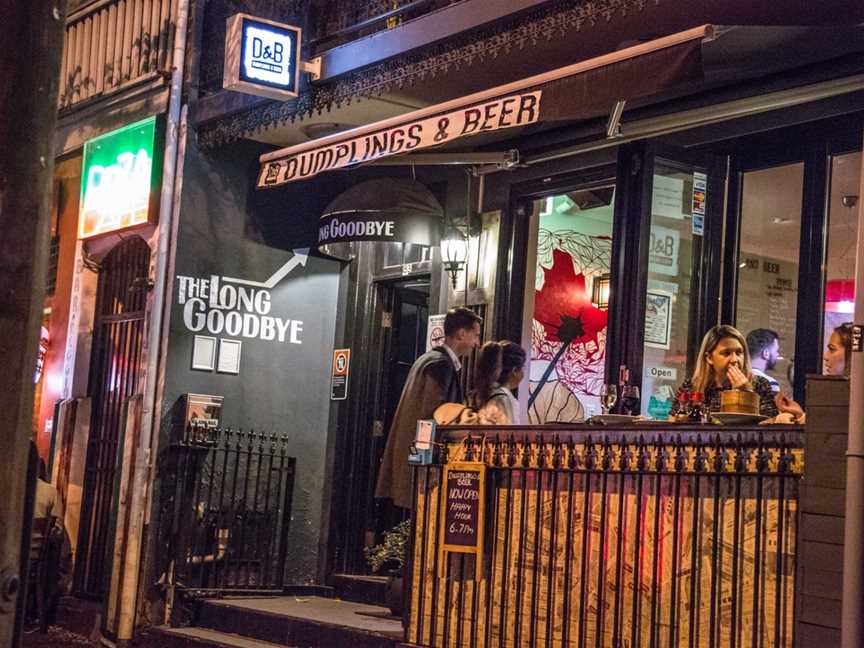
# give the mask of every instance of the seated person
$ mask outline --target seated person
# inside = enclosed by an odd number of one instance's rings
[[[824,375],[839,376],[848,376],[851,368],[851,323],[844,323],[834,329],[824,352],[823,359]],[[784,394],[778,393],[776,399],[776,403],[779,413],[772,423],[789,423],[802,425],[806,423],[806,414],[800,404]]]
[[[735,389],[754,391],[758,394],[760,403],[760,414],[771,418],[779,414],[774,399],[774,394],[768,381],[760,376],[753,375],[745,339],[737,329],[728,325],[719,325],[711,328],[703,338],[692,377],[683,383],[678,391],[702,392],[705,405],[710,413],[720,411],[720,394],[722,390]],[[671,417],[677,416],[681,404],[676,399],[670,413]]]
[[[507,340],[499,342],[488,342],[481,348],[478,358],[475,379],[475,388],[468,394],[468,405],[477,411],[480,423],[501,425],[519,424],[521,420],[518,402],[512,391],[517,388],[523,378],[523,370],[526,359],[526,352],[518,345]]]
[[[851,323],[844,323],[834,329],[830,337],[823,356],[824,375],[843,376],[848,377],[851,369],[851,351],[852,327]]]
[[[68,588],[68,581],[71,574],[71,553],[68,535],[63,526],[63,510],[62,503],[55,487],[49,482],[45,462],[39,458],[30,546],[31,587],[28,591],[28,622],[38,626],[44,632],[53,623],[60,597]]]
[[[746,337],[747,346],[750,353],[751,370],[754,375],[763,377],[767,380],[775,394],[781,390],[778,381],[767,372],[773,370],[776,366],[777,362],[781,359],[779,347],[779,335],[771,329],[760,328],[752,331]]]

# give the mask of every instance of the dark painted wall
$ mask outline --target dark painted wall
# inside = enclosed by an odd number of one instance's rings
[[[163,453],[167,447],[171,412],[184,392],[223,395],[222,424],[285,433],[290,437],[289,455],[298,458],[289,541],[288,583],[315,581],[318,570],[319,539],[326,519],[325,482],[330,478],[326,463],[329,422],[329,376],[334,337],[340,266],[336,262],[310,257],[305,267],[298,265],[268,293],[270,300],[269,317],[302,321],[302,331],[294,331],[299,344],[290,342],[291,331],[288,327],[284,341],[250,338],[205,330],[197,334],[242,340],[240,371],[238,375],[191,369],[194,332],[186,327],[180,289],[190,286],[178,276],[208,279],[213,275],[264,282],[294,256],[289,248],[265,245],[255,210],[270,209],[267,219],[284,223],[284,242],[304,239],[317,218],[317,201],[262,199],[253,188],[259,147],[245,142],[214,153],[199,151],[190,135],[186,154],[174,283],[161,434]],[[196,302],[191,321],[194,327],[210,308]]]

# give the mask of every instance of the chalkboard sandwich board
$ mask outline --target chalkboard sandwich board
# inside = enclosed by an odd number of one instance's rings
[[[446,572],[446,552],[471,553],[475,555],[478,567],[477,571],[478,577],[482,571],[479,567],[483,555],[484,541],[483,533],[485,524],[484,512],[486,465],[481,462],[455,462],[445,466],[442,482],[443,520],[440,527],[441,537],[440,545],[442,554],[439,563]]]

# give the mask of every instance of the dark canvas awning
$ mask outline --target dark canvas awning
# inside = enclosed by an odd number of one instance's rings
[[[583,119],[610,111],[617,101],[629,101],[767,74],[864,49],[864,30],[857,28],[742,27],[705,25],[689,30],[636,45],[495,88],[340,133],[262,155],[258,188],[268,188],[311,177],[324,172],[445,144],[464,137],[543,122]]]

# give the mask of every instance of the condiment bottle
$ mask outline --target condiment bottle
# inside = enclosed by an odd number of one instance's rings
[[[689,419],[690,407],[690,392],[686,389],[681,389],[676,396],[676,400],[678,401],[678,409],[675,418],[676,422],[686,423]]]
[[[701,423],[705,422],[707,418],[706,414],[707,414],[703,400],[703,393],[694,390],[691,395],[691,401],[690,410],[688,416],[688,422],[693,423]]]

